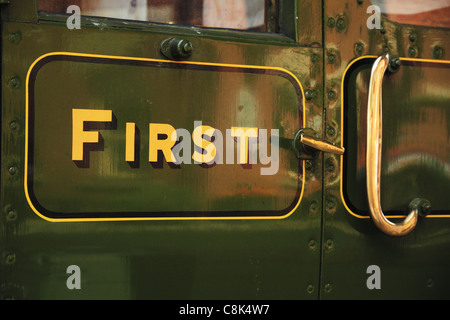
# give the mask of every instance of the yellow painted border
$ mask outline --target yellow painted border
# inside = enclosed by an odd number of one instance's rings
[[[29,91],[29,80],[31,72],[34,67],[38,62],[47,57],[56,55],[60,55],[84,57],[103,58],[121,60],[157,62],[197,65],[227,67],[232,67],[256,69],[275,70],[288,74],[296,81],[300,88],[302,93],[303,115],[303,128],[306,124],[305,97],[304,90],[298,78],[291,72],[283,68],[262,66],[231,64],[212,63],[204,62],[178,61],[163,60],[157,59],[118,56],[65,52],[52,52],[43,55],[36,59],[31,65],[27,72],[25,94],[26,92],[26,102],[25,106],[26,110],[25,133],[25,160],[24,183],[25,195],[28,203],[32,210],[40,217],[45,220],[52,222],[76,222],[99,221],[126,221],[149,220],[240,220],[244,219],[249,220],[267,220],[284,219],[288,217],[296,211],[303,197],[305,185],[305,169],[303,161],[301,193],[297,202],[293,209],[288,213],[282,216],[250,216],[228,217],[163,217],[109,218],[66,218],[56,219],[47,217],[39,212],[34,206],[30,198],[27,186],[28,178],[28,154],[29,102],[28,89]]]
[[[367,56],[362,56],[350,62],[346,68],[343,74],[341,82],[341,147],[343,147],[344,137],[344,99],[344,80],[347,73],[351,66],[358,61],[364,59],[368,58],[372,58],[376,59],[379,56],[369,55],[365,55]],[[348,206],[343,195],[343,161],[344,155],[340,155],[340,194],[342,202],[347,211],[353,216],[357,218],[364,219],[370,219],[370,216],[364,216],[354,213]],[[399,59],[402,61],[431,62],[429,63],[443,63],[450,64],[450,60],[419,59],[421,58],[404,58],[400,57]],[[449,218],[450,214],[431,214],[426,216],[426,218]],[[385,218],[402,218],[406,217],[406,215],[389,215]]]

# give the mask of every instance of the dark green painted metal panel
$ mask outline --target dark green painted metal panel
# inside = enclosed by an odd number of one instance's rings
[[[333,1],[313,2],[298,0],[296,11],[300,21],[289,25],[288,35],[204,29],[83,17],[81,30],[68,30],[65,25],[66,15],[43,14],[39,23],[34,19],[34,1],[26,1],[26,11],[19,13],[17,2],[9,10],[2,9],[2,94],[0,288],[2,298],[49,299],[106,298],[125,299],[448,299],[450,248],[448,186],[448,95],[446,91],[447,70],[436,66],[447,66],[449,29],[404,25],[382,18],[382,29],[368,29],[366,25],[368,1]],[[140,172],[154,173],[146,159],[149,118],[141,109],[150,101],[167,107],[151,110],[157,121],[191,129],[193,120],[204,120],[223,129],[233,124],[230,114],[238,114],[252,108],[250,100],[268,94],[268,87],[279,86],[271,92],[277,97],[273,103],[267,99],[255,105],[263,127],[279,129],[283,138],[290,139],[302,125],[313,129],[326,139],[346,147],[344,157],[327,154],[303,163],[287,150],[280,150],[284,162],[274,180],[277,191],[260,194],[259,185],[270,186],[269,180],[236,183],[232,178],[229,188],[235,195],[200,204],[203,209],[249,210],[286,207],[298,185],[302,187],[301,202],[294,212],[284,219],[224,219],[51,222],[41,218],[32,210],[25,196],[26,104],[27,73],[38,58],[53,51],[167,61],[158,49],[161,42],[173,35],[190,40],[194,50],[189,62],[276,68],[286,70],[299,80],[304,92],[303,110],[298,110],[299,95],[287,79],[266,75],[247,74],[240,79],[218,72],[166,69],[144,74],[125,66],[76,66],[70,61],[48,64],[37,81],[39,105],[59,117],[45,121],[46,110],[39,109],[40,127],[33,138],[45,153],[37,155],[38,196],[48,206],[82,211],[80,205],[123,211],[130,207],[119,197],[132,199],[138,210],[144,210],[154,200],[146,195],[147,189],[164,197],[177,192],[176,200],[158,202],[158,210],[184,206],[194,209],[199,202],[189,202],[201,187],[190,179],[211,179],[214,168],[187,167],[182,169],[158,168],[160,186],[142,184]],[[421,219],[413,232],[405,237],[393,238],[380,232],[367,215],[363,167],[364,104],[370,60],[387,52],[405,61],[397,73],[386,76],[383,102],[385,113],[382,187],[383,207],[390,216],[401,214],[412,197],[428,197],[432,204],[431,217]],[[105,144],[100,168],[105,168],[106,153],[111,151],[120,170],[106,170],[124,178],[105,185],[105,175],[94,172],[93,193],[106,186],[116,190],[112,207],[107,202],[109,196],[99,196],[77,186],[76,201],[69,197],[71,182],[65,175],[85,182],[74,163],[70,163],[70,116],[57,106],[73,99],[85,103],[117,105],[113,107],[118,126],[112,131],[102,130]],[[141,133],[141,159],[139,168],[131,168],[123,160],[124,121],[136,121]],[[69,290],[66,285],[70,264],[81,267],[81,290]],[[381,289],[370,289],[367,284],[373,264],[381,269]],[[228,97],[215,87],[217,77],[227,82]],[[121,183],[131,177],[141,193],[134,193]],[[364,56],[371,57],[358,68],[347,68],[357,59]],[[242,102],[237,91],[245,85],[248,99]],[[412,58],[427,60],[428,65],[405,62]],[[166,171],[172,173],[176,186],[163,178]],[[251,116],[244,116],[240,124],[252,125]],[[61,142],[61,148],[52,145],[51,135]],[[180,96],[174,94],[174,87],[184,88]],[[98,159],[100,151],[92,151],[91,160]],[[45,166],[49,159],[59,159],[53,166]],[[80,79],[84,85],[84,95],[78,92]],[[191,110],[178,107],[188,100]],[[188,179],[180,186],[180,171]],[[226,189],[213,189],[215,196]],[[229,83],[241,84],[236,89]],[[226,111],[219,118],[218,110]]]
[[[173,35],[184,36],[193,43],[194,51],[189,61],[193,62],[281,68],[293,74],[306,89],[321,83],[321,67],[314,55],[320,55],[320,49],[296,46],[293,42],[286,42],[284,36],[262,35],[256,41],[243,33],[218,32],[205,35],[193,33],[192,28],[151,26],[133,29],[115,22],[102,21],[98,26],[96,19],[87,19],[80,30],[68,30],[64,22],[34,23],[2,22],[2,145],[1,294],[6,298],[45,299],[72,299],[83,298],[140,299],[145,298],[168,299],[315,299],[319,296],[321,197],[321,165],[308,166],[305,174],[302,162],[287,150],[281,150],[283,165],[274,183],[282,189],[257,196],[254,201],[243,200],[249,192],[257,194],[258,181],[246,182],[238,188],[229,188],[235,193],[227,199],[216,201],[206,209],[256,210],[280,208],[291,202],[292,194],[301,185],[303,194],[300,205],[290,216],[283,219],[225,219],[209,220],[50,222],[39,217],[32,209],[27,201],[24,190],[26,125],[26,76],[35,60],[53,51],[165,60],[159,51],[160,42]],[[143,75],[136,69],[126,76],[127,68],[106,66],[86,68],[55,62],[38,76],[34,93],[40,107],[48,109],[50,119],[42,109],[36,111],[35,142],[36,169],[38,196],[47,206],[82,211],[75,206],[107,205],[108,197],[98,197],[96,187],[66,191],[78,181],[86,181],[75,175],[78,169],[74,163],[58,163],[70,159],[70,118],[58,106],[74,99],[81,104],[92,103],[91,108],[103,99],[114,108],[119,136],[123,133],[123,122],[128,115],[125,110],[130,110],[128,121],[137,121],[141,131],[141,167],[135,170],[152,171],[146,160],[148,146],[144,141],[150,120],[140,109],[148,103],[146,95],[151,91],[160,106],[152,115],[162,122],[190,128],[195,117],[201,116],[213,126],[229,125],[227,112],[234,114],[252,107],[249,101],[237,101],[239,87],[224,86],[231,98],[206,91],[200,84],[212,87],[221,85],[216,77],[228,83],[236,78],[216,72],[199,76],[193,71],[157,70],[155,74]],[[303,123],[303,100],[286,78],[248,74],[241,84],[248,87],[247,98],[251,100],[268,94],[267,87],[276,86],[274,101],[261,101],[272,111],[260,116],[264,126],[278,128],[284,137],[291,140]],[[162,199],[170,208],[188,206],[190,210],[196,206],[186,203],[200,186],[193,184],[191,190],[176,191],[177,186],[161,180],[170,190],[165,191],[156,185],[150,186],[149,193],[162,192],[175,200]],[[141,211],[150,201],[146,193],[136,194],[124,187],[110,195],[115,202],[113,209],[131,208],[119,198],[129,198]],[[69,276],[66,272],[69,265],[78,265],[81,270],[81,290],[69,290],[65,284]],[[321,132],[321,116],[312,121],[311,109],[321,110],[321,98],[317,97],[305,110],[307,126]],[[104,153],[114,149],[118,158],[123,156],[123,145],[113,143],[112,132],[102,132],[105,143]],[[195,169],[207,177],[215,169],[187,168],[186,179],[197,179]],[[119,165],[124,181],[138,174],[124,162]],[[92,183],[116,190],[122,182],[103,183],[104,176],[97,175]],[[184,99],[188,99],[192,113],[187,110],[178,112]],[[175,95],[170,86],[185,89],[184,97]],[[68,175],[58,184],[53,183],[62,177],[50,176],[61,171]],[[165,164],[159,175],[167,171],[173,175],[178,172]],[[10,35],[20,31],[20,41],[10,41]],[[91,151],[91,163],[99,155],[99,151]],[[250,124],[249,117],[244,117],[239,125]],[[219,119],[215,112],[223,109],[225,116]],[[69,197],[72,191],[78,197],[75,202]],[[229,99],[229,110],[224,110],[227,105],[222,99]],[[76,68],[66,78],[65,71]],[[147,92],[149,81],[154,87]],[[45,165],[52,158],[52,166]]]
[[[448,196],[448,144],[448,96],[446,88],[448,80],[447,57],[442,55],[438,61],[432,54],[434,46],[448,41],[449,29],[406,25],[393,22],[381,16],[381,29],[368,29],[366,23],[370,16],[366,11],[370,1],[325,1],[324,14],[325,50],[328,57],[325,61],[325,88],[333,94],[325,96],[325,118],[328,137],[346,147],[346,153],[341,159],[328,154],[324,160],[325,173],[324,188],[323,243],[330,245],[323,248],[321,276],[322,289],[320,295],[321,299],[448,299],[449,295],[446,289],[450,279],[447,271],[450,265],[449,203]],[[427,197],[434,203],[429,217],[420,219],[415,229],[405,237],[391,237],[378,230],[369,217],[365,183],[365,141],[367,95],[370,67],[375,58],[388,52],[392,56],[402,58],[402,65],[397,73],[385,75],[383,86],[383,146],[381,183],[382,207],[393,222],[401,221],[408,209],[408,203],[416,197]],[[380,289],[372,288],[366,284],[372,280],[372,265],[379,266]],[[410,46],[416,46],[415,57],[429,62],[410,62]]]

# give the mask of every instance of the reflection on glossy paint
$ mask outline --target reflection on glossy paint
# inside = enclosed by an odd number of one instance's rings
[[[433,169],[447,176],[450,175],[450,165],[448,162],[450,152],[449,145],[450,145],[447,118],[448,111],[443,108],[425,106],[420,108],[417,121],[412,121],[402,125],[398,130],[398,142],[395,148],[389,149],[386,153],[388,164],[386,172],[391,173],[409,166],[419,166],[423,165]],[[442,101],[442,103],[449,104],[450,100],[448,102]],[[434,99],[439,101],[439,97]]]
[[[444,27],[448,28],[450,25],[449,13],[450,13],[450,0],[435,0],[431,1],[415,0],[371,0],[371,3],[380,7],[382,13],[389,19],[396,22],[404,24],[427,26],[432,27]]]
[[[78,5],[81,9],[82,15],[108,18],[154,22],[171,24],[201,26],[201,27],[224,28],[246,30],[252,30],[265,31],[265,0],[192,0],[188,1],[182,0],[169,1],[165,0],[56,0],[38,0],[37,7],[39,11],[50,11],[64,13],[69,5]]]
[[[420,153],[411,153],[396,157],[390,161],[386,168],[385,172],[388,174],[393,174],[409,167],[419,166],[423,166],[435,171],[439,174],[440,173],[448,179],[450,179],[450,165],[443,161],[434,157]]]

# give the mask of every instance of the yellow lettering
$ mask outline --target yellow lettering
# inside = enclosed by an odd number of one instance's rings
[[[127,163],[128,162],[134,162],[135,160],[135,131],[136,133],[135,123],[130,122],[126,122],[126,141],[125,146],[126,150],[125,155]]]
[[[84,143],[99,143],[99,132],[95,131],[84,131],[84,122],[112,122],[112,110],[105,110],[83,109],[72,109],[72,118],[73,122],[72,131],[73,132],[72,139],[72,161],[83,161],[84,157],[83,150]]]
[[[213,136],[215,129],[209,126],[197,126],[194,130],[192,136],[193,141],[195,145],[205,150],[207,154],[200,153],[194,149],[193,153],[192,158],[196,163],[212,163],[215,157],[216,153],[216,148],[214,144],[210,141],[206,140],[202,137],[205,134],[211,137]]]
[[[167,162],[171,162],[172,163],[176,161],[171,149],[175,144],[177,139],[176,138],[175,128],[168,124],[150,123],[149,128],[149,162],[158,162],[158,150],[161,150]],[[158,134],[164,134],[168,137],[165,139],[158,139]],[[174,134],[175,139],[172,138],[172,134]]]
[[[239,137],[239,163],[241,164],[245,164],[249,163],[249,158],[248,154],[249,146],[249,138],[251,137],[255,138],[258,137],[258,128],[244,127],[232,127],[231,130],[231,136],[235,137]]]

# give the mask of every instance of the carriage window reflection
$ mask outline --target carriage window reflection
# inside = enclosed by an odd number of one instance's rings
[[[154,22],[161,23],[205,27],[260,31],[272,31],[266,22],[268,20],[272,21],[276,6],[277,0],[159,0],[37,0],[38,11],[48,11],[62,13],[66,13],[67,8],[71,5],[76,5],[80,7],[81,15]]]
[[[435,0],[431,1],[417,0],[371,0],[372,5],[377,5],[380,9],[382,14],[392,21],[404,24],[450,28],[450,0]]]

